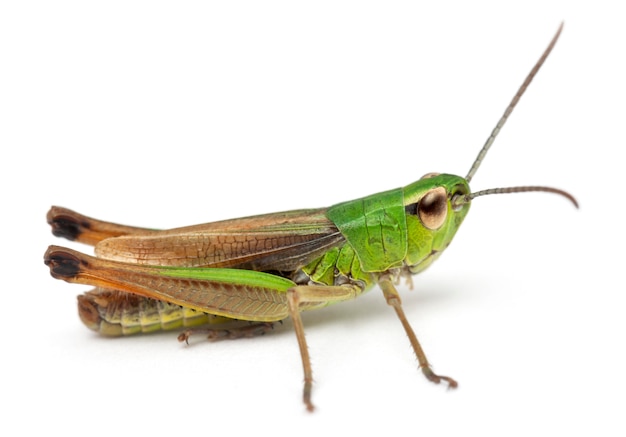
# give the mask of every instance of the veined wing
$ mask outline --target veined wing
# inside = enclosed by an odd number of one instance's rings
[[[97,244],[95,250],[98,257],[119,261],[147,265],[156,265],[186,267],[218,267],[241,268],[264,271],[274,270],[283,271],[292,271],[302,266],[331,248],[341,244],[345,241],[340,232],[326,216],[324,209],[314,209],[283,212],[190,226],[162,231],[145,232],[104,239]]]

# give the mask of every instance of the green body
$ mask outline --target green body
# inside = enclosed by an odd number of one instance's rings
[[[442,174],[423,178],[407,186],[338,204],[326,209],[293,211],[249,217],[164,231],[119,226],[82,216],[70,220],[63,215],[77,214],[61,208],[50,221],[58,226],[57,235],[74,238],[75,226],[89,223],[76,239],[95,244],[98,258],[76,253],[99,263],[96,271],[77,278],[52,274],[68,281],[96,285],[96,289],[79,298],[79,315],[87,326],[105,335],[123,335],[196,326],[202,324],[220,324],[233,320],[271,322],[289,317],[285,294],[290,288],[311,284],[330,286],[341,290],[302,305],[301,310],[315,309],[347,299],[343,289],[349,289],[350,298],[355,297],[378,282],[382,275],[398,278],[420,272],[430,265],[449,244],[469,209],[469,202],[456,209],[451,204],[452,196],[469,194],[468,184],[462,177]],[[423,224],[417,211],[424,196],[438,188],[446,193],[444,218],[434,230]],[[89,239],[90,232],[97,235],[97,243]],[[176,311],[181,306],[186,312]]]
[[[455,234],[469,209],[469,202],[458,210],[453,210],[450,200],[454,195],[469,193],[469,187],[466,181],[458,176],[444,174],[425,178],[403,188],[377,194],[333,206],[328,211],[327,215],[337,226],[355,252],[363,272],[384,272],[394,268],[407,268],[413,273],[423,270],[422,264],[429,263],[432,256],[446,248]],[[412,205],[417,205],[425,194],[437,187],[442,187],[448,194],[446,219],[438,229],[429,229],[422,224],[417,214],[413,213]]]
[[[451,175],[437,175],[423,178],[405,187],[338,204],[326,209],[295,211],[258,216],[164,231],[153,231],[137,228],[125,228],[119,237],[104,238],[95,245],[100,264],[98,273],[74,281],[102,287],[80,297],[81,318],[87,326],[106,335],[122,335],[239,320],[271,322],[288,317],[286,290],[301,285],[312,284],[351,288],[353,298],[377,283],[382,274],[397,278],[417,273],[428,267],[449,244],[469,209],[469,202],[456,209],[451,204],[452,196],[469,194],[469,186],[463,178]],[[423,224],[417,211],[424,196],[438,188],[446,193],[444,218],[434,230]],[[302,311],[318,308],[347,298],[341,293],[302,306]],[[219,253],[210,258],[199,250],[210,245],[207,239],[222,241]],[[186,259],[168,252],[167,247],[182,248],[184,253],[200,254]],[[152,259],[143,252],[150,245],[158,246]],[[248,257],[249,252],[261,244],[265,249]],[[180,281],[193,281],[194,287],[180,287]],[[105,275],[104,282],[94,281],[93,276]],[[174,311],[180,305],[186,312]],[[125,298],[130,291],[134,299]]]
[[[328,209],[327,216],[338,228],[346,240],[345,244],[336,250],[312,262],[305,270],[312,271],[311,266],[315,266],[331,258],[335,258],[334,267],[343,275],[364,281],[367,286],[373,284],[381,273],[402,271],[416,273],[425,269],[451,241],[469,209],[469,202],[457,211],[453,210],[450,200],[454,195],[461,193],[469,193],[469,187],[463,178],[451,175],[438,175],[433,177],[422,179],[408,186],[338,204]],[[444,188],[448,196],[446,219],[437,229],[429,229],[422,224],[418,216],[414,211],[424,195],[438,186]],[[312,274],[312,279],[329,285],[333,284],[329,271],[330,266],[324,274]]]

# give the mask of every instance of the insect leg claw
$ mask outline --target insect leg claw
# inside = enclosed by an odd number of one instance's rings
[[[448,389],[453,389],[458,387],[458,383],[453,379],[449,377],[445,376],[440,376],[434,373],[430,367],[422,367],[422,371],[423,373],[429,381],[439,384],[442,380],[448,382]]]

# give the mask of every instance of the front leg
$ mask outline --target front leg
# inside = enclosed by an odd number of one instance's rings
[[[431,381],[438,384],[443,380],[447,382],[449,388],[455,388],[459,385],[455,380],[449,377],[435,374],[432,370],[424,352],[418,340],[403,311],[400,297],[390,277],[381,277],[379,283],[388,304],[393,307],[404,328],[416,355],[421,369],[426,378]]]

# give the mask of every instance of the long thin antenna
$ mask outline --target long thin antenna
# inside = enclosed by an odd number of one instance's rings
[[[481,196],[495,194],[502,194],[526,192],[548,192],[560,195],[570,200],[577,209],[579,206],[577,200],[569,193],[563,190],[551,187],[543,186],[516,186],[518,187],[495,188],[483,190],[466,195],[466,201]]]
[[[465,179],[467,179],[468,184],[475,174],[482,162],[486,154],[490,148],[498,134],[527,88],[555,45],[561,33],[563,27],[563,23],[561,23],[556,33],[548,46],[533,68],[528,75],[508,106],[481,150],[468,173]]]

